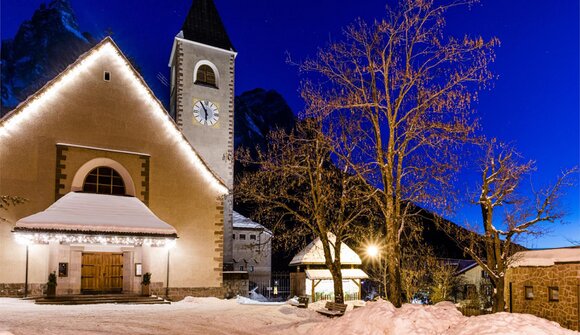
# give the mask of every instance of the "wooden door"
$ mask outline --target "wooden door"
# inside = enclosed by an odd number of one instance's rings
[[[81,285],[81,292],[86,293],[121,293],[123,284],[123,253],[82,253],[82,260]]]

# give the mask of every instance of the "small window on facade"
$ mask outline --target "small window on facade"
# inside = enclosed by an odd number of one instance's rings
[[[250,265],[248,271],[250,272],[254,272],[254,266],[252,265]]]
[[[256,235],[251,234],[250,236],[250,240],[256,240]]]
[[[525,299],[530,300],[534,299],[533,286],[526,286],[524,287],[525,293]]]
[[[94,169],[86,176],[83,185],[83,192],[90,193],[117,195],[125,195],[125,187],[123,179],[117,171],[109,167],[100,166]]]
[[[235,241],[236,236],[234,233],[232,236],[232,237]]]
[[[103,77],[105,81],[110,81],[110,76],[111,78],[110,72],[106,71],[104,73],[104,77]]]
[[[239,265],[239,270],[242,271],[244,271],[244,267],[242,264],[240,267]]]
[[[246,235],[244,234],[239,234],[239,239],[241,240],[245,240],[246,239]]]
[[[559,288],[557,287],[549,287],[548,289],[549,297],[549,301],[559,301]]]
[[[217,87],[216,78],[215,74],[212,68],[208,65],[201,65],[198,69],[196,75],[196,79],[195,84],[199,84],[206,85],[214,87]]]

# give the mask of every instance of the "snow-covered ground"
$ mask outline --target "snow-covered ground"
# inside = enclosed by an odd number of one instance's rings
[[[278,306],[268,305],[240,304],[235,300],[221,300],[214,298],[189,298],[170,305],[119,305],[109,304],[99,305],[65,306],[36,305],[32,302],[0,297],[0,335],[39,334],[124,334],[318,334],[376,334],[399,335],[405,334],[432,335],[475,335],[479,334],[508,335],[522,334],[531,335],[571,335],[579,333],[564,329],[555,323],[529,315],[504,313],[468,318],[461,315],[451,303],[443,303],[433,306],[406,305],[399,309],[384,301],[369,303],[365,307],[347,311],[346,315],[340,318],[329,319],[316,313],[314,309],[322,307],[322,302],[310,304],[309,309],[302,309],[288,305]]]

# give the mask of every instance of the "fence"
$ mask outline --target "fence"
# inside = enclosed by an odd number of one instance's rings
[[[272,272],[271,279],[257,278],[252,278],[250,275],[250,290],[253,290],[255,287],[255,292],[263,296],[271,301],[282,301],[288,299],[290,296],[290,274],[285,272]]]

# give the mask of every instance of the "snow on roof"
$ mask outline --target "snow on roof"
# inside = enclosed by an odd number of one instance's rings
[[[28,216],[17,221],[15,230],[68,231],[91,232],[124,233],[175,235],[176,231],[174,227],[159,219],[148,207],[135,197],[70,192],[54,203],[44,211]]]
[[[329,269],[306,269],[305,272],[308,279],[315,280],[325,280],[332,279],[332,275]],[[370,277],[366,274],[363,270],[359,269],[341,269],[343,279],[366,279]]]
[[[289,265],[294,266],[304,264],[325,264],[325,258],[322,243],[320,238],[317,238],[298,253],[291,261]],[[341,243],[341,252],[340,256],[342,264],[353,264],[358,265],[362,264],[360,257],[349,247],[345,243]],[[334,248],[333,246],[336,240],[336,236],[332,233],[328,233],[329,241],[331,245],[331,254],[334,259]]]
[[[262,230],[270,234],[272,234],[272,232],[264,227],[264,226],[256,222],[255,222],[248,218],[235,211],[233,211],[233,227],[235,228],[246,229],[251,229]]]
[[[512,262],[509,267],[531,266],[542,267],[551,266],[555,264],[555,263],[580,262],[580,247],[569,247],[567,248],[561,248],[537,250],[522,251],[517,253],[512,256]]]

